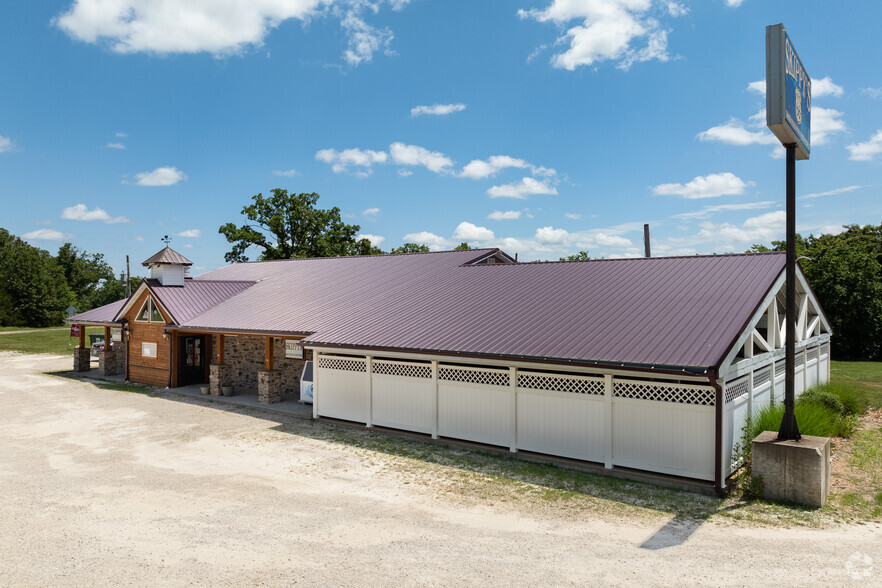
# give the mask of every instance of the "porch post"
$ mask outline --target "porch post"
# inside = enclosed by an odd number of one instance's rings
[[[269,336],[265,338],[265,371],[273,371],[273,338]]]
[[[116,360],[116,353],[112,345],[112,329],[108,326],[104,326],[104,350],[99,353],[99,375],[104,376],[109,376],[116,375],[118,362]]]
[[[86,325],[79,325],[79,343],[78,347],[74,349],[74,353],[73,370],[77,372],[86,372],[91,369],[90,360],[90,349],[87,347],[85,342],[86,338]]]
[[[217,337],[217,342],[216,361],[217,365],[224,365],[225,337],[223,333],[219,333]]]
[[[258,371],[258,401],[268,403],[280,402],[282,400],[281,381],[281,374],[273,369],[273,339],[270,335],[265,338],[265,371]]]

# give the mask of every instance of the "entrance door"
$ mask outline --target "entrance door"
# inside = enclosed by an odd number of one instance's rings
[[[186,336],[180,338],[179,370],[178,385],[183,386],[199,384],[205,383],[206,379],[205,374],[205,336]]]

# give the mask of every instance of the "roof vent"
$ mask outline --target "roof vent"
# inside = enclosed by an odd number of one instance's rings
[[[183,286],[186,274],[192,264],[192,262],[177,252],[166,246],[166,247],[143,262],[142,265],[150,268],[150,278],[157,279],[164,286]]]

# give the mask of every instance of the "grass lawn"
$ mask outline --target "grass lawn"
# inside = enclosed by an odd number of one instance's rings
[[[18,327],[3,327],[0,331],[0,350],[7,351],[16,351],[33,354],[42,353],[61,355],[72,355],[72,351],[78,343],[78,338],[70,338],[69,333],[69,327],[53,327],[41,329],[30,329]],[[103,334],[103,327],[87,327],[86,334]],[[4,333],[4,331],[16,331],[18,330],[28,330],[28,333]]]
[[[876,409],[882,408],[882,362],[855,362],[833,361],[831,365],[831,380],[833,384],[846,386],[851,389],[853,394],[864,401],[870,407]]]

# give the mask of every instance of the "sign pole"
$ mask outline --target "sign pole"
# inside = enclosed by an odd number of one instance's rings
[[[785,397],[784,402],[785,410],[778,436],[778,440],[797,440],[801,438],[795,414],[795,388],[794,384],[795,370],[796,314],[796,262],[795,239],[795,174],[796,144],[785,145],[786,153],[786,230],[785,309],[786,317],[785,366]]]

